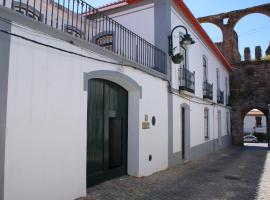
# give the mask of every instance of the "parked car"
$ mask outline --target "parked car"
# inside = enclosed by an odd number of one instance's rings
[[[252,135],[248,135],[243,137],[243,141],[247,143],[257,143],[258,142],[257,137],[256,137]]]

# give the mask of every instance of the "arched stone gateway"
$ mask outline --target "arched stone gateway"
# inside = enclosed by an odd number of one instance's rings
[[[232,140],[234,145],[243,145],[243,123],[245,115],[252,109],[258,109],[265,114],[267,122],[267,131],[270,135],[269,126],[270,128],[270,115],[269,111],[270,99],[270,60],[262,60],[261,56],[256,57],[256,61],[251,61],[250,56],[250,48],[245,48],[245,61],[241,62],[241,58],[238,47],[238,36],[234,29],[236,24],[244,17],[248,15],[257,13],[259,14],[263,14],[270,17],[270,3],[261,5],[245,9],[232,11],[227,13],[223,13],[199,18],[199,22],[204,23],[211,23],[217,26],[222,30],[223,36],[223,42],[216,43],[217,46],[230,63],[232,64],[233,68],[230,79],[231,94],[230,98],[230,102],[232,109],[231,114]],[[258,46],[256,54],[261,54],[259,47]],[[268,49],[265,54],[268,55]]]
[[[238,50],[238,37],[235,31],[234,30],[236,24],[244,17],[250,14],[259,13],[259,14],[263,14],[270,17],[270,3],[262,5],[253,7],[245,9],[233,11],[227,13],[223,13],[215,15],[207,16],[199,18],[199,22],[204,23],[210,23],[214,24],[222,30],[224,41],[225,42],[219,43],[217,45],[221,51],[223,53],[230,63],[236,63],[240,61],[240,54]]]
[[[243,121],[246,114],[252,109],[258,109],[264,113],[266,117],[267,121],[267,125],[269,128],[269,122],[270,88],[270,61],[257,61],[255,62],[243,62],[233,65],[234,69],[231,75],[231,102],[232,110],[231,114],[232,126],[233,144],[238,145],[243,145],[242,137],[243,139]],[[269,135],[269,130],[267,127],[268,133]]]

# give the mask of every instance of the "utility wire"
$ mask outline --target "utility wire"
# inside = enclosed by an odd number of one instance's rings
[[[250,29],[244,32],[239,32],[238,34],[239,38],[241,35],[241,37],[245,37],[259,32],[263,32],[270,28],[269,25],[265,25],[265,26],[258,27],[256,28]],[[217,37],[212,37],[212,39],[222,39],[222,37],[220,36],[215,36]],[[207,30],[207,28],[204,29]]]
[[[119,65],[120,66],[124,66],[122,65],[124,64],[120,63],[109,61],[104,60],[88,56],[74,52],[70,51],[57,47],[40,42],[37,41],[20,35],[13,33],[10,32],[2,29],[0,29],[0,32],[11,35],[12,36],[28,41],[39,45],[43,46],[60,51],[73,55],[79,56],[85,58],[109,64]],[[125,64],[125,66],[127,66],[135,68],[137,67],[131,65]]]
[[[73,55],[79,56],[85,58],[100,62],[117,65],[122,66],[123,66],[123,64],[109,61],[104,60],[92,57],[77,53],[70,51],[57,47],[40,42],[37,41],[20,35],[13,33],[10,32],[2,29],[0,29],[0,32],[25,40],[29,42],[30,42],[43,46],[53,49],[63,52]],[[194,100],[192,98],[188,98],[175,92],[169,90],[170,93],[174,94],[192,102],[204,105],[215,105],[215,103],[213,102],[205,103]],[[125,64],[125,66],[128,66],[130,67],[137,68],[131,65]]]

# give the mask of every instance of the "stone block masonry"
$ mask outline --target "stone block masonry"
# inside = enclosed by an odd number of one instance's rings
[[[231,74],[231,102],[232,110],[231,114],[233,141],[234,144],[238,145],[242,145],[243,129],[243,122],[245,114],[249,111],[254,108],[260,109],[268,117],[268,104],[270,104],[270,60],[261,60],[259,61],[250,61],[240,62],[236,64],[233,64],[233,71]],[[269,124],[269,119],[267,118],[268,126]]]

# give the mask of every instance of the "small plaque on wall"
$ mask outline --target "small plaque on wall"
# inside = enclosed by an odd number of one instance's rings
[[[142,129],[149,129],[150,127],[150,123],[148,122],[142,122]]]

